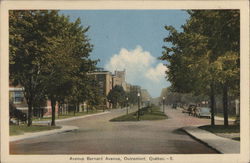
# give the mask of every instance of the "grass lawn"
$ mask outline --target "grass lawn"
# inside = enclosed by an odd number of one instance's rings
[[[58,115],[56,115],[56,119],[62,119],[74,117],[81,116],[85,115],[99,113],[104,111],[100,110],[97,110],[93,111],[91,109],[88,113],[86,112],[76,112],[74,116],[74,112],[70,112],[67,114],[61,115],[60,114],[58,118]],[[46,121],[51,120],[51,117],[45,117],[41,118],[34,118],[33,121]]]
[[[213,126],[208,125],[199,127],[200,128],[208,131],[214,133],[239,133],[240,131],[240,126],[238,125],[230,125],[226,127],[223,125],[217,125]]]
[[[239,137],[240,130],[240,126],[238,125],[230,125],[226,127],[222,125],[217,125],[213,126],[207,125],[208,126],[204,126],[198,127],[205,130],[206,130],[215,134],[219,136],[231,139],[238,141],[240,141],[240,135]]]
[[[58,129],[62,127],[58,126],[54,126],[40,125],[33,125],[29,127],[26,125],[11,125],[9,126],[10,130],[10,136],[25,134],[23,133],[28,132],[36,132],[48,130]]]
[[[162,112],[161,112],[159,107],[155,106],[151,107],[145,107],[140,110],[141,113],[140,120],[162,120],[167,118],[167,116]],[[125,115],[118,117],[115,118],[110,120],[110,121],[114,122],[131,121],[137,121],[137,112],[133,112],[126,115]]]
[[[215,116],[223,118],[224,117],[223,113],[217,113]],[[235,119],[236,119],[236,115],[228,115],[228,118]]]

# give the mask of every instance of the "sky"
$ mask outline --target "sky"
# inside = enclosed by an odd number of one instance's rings
[[[126,70],[126,82],[135,85],[140,85],[142,88],[147,89],[152,97],[159,97],[162,89],[171,85],[166,79],[165,71],[167,71],[166,65],[164,67],[165,62],[158,59],[162,54],[162,46],[167,44],[163,42],[164,38],[168,36],[168,32],[163,28],[167,25],[171,25],[180,31],[182,26],[189,17],[186,11],[180,10],[63,10],[59,13],[69,16],[71,21],[75,21],[77,18],[81,18],[81,24],[85,27],[91,27],[87,33],[89,40],[94,46],[91,56],[92,59],[101,59],[97,66],[109,71],[113,72],[116,70]]]

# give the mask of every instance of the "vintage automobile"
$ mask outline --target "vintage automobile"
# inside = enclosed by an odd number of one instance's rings
[[[194,111],[196,107],[196,105],[194,104],[189,104],[187,108],[185,106],[182,110],[182,113],[188,113],[189,115],[193,115]]]
[[[211,118],[211,108],[207,107],[197,107],[195,114],[196,116],[200,118],[200,117],[204,117]]]
[[[195,115],[196,105],[194,104],[190,104],[188,107],[188,114],[191,115]]]

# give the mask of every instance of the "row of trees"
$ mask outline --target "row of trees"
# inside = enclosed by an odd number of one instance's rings
[[[130,104],[136,104],[138,103],[138,99],[137,94],[139,92],[135,91],[125,92],[122,86],[116,85],[109,93],[107,96],[107,98],[113,105],[115,107],[121,106],[121,107],[125,106],[129,103]]]
[[[228,125],[228,94],[239,97],[240,91],[239,92],[240,82],[240,10],[191,10],[187,11],[190,16],[185,25],[182,26],[183,31],[179,32],[172,26],[166,26],[165,29],[169,32],[169,36],[164,39],[168,46],[164,46],[164,51],[160,59],[167,61],[166,65],[169,70],[166,72],[168,80],[172,83],[171,88],[172,92],[187,93],[191,93],[195,95],[207,95],[210,99],[212,119],[211,117],[211,125],[214,125],[215,95],[222,94],[223,98],[224,125]]]
[[[208,100],[207,96],[201,94],[200,96],[195,96],[194,94],[190,93],[185,93],[173,92],[172,93],[171,88],[163,88],[161,94],[160,98],[163,99],[161,98],[165,97],[165,104],[171,105],[172,104],[189,105],[187,104],[194,103],[200,104],[204,101],[208,101]]]
[[[94,76],[88,75],[88,73],[95,70],[97,61],[89,58],[90,52],[92,51],[93,47],[86,34],[89,28],[83,28],[80,24],[80,18],[73,22],[70,21],[68,17],[59,14],[59,11],[55,10],[13,10],[9,12],[9,44],[10,81],[15,85],[19,84],[24,87],[24,93],[28,106],[28,126],[32,125],[32,112],[33,108],[43,105],[45,99],[51,100],[52,116],[51,126],[55,125],[55,109],[56,103],[60,104],[67,103],[75,104],[77,106],[84,101],[86,101],[90,104],[97,104],[99,99],[98,95],[97,84]]]

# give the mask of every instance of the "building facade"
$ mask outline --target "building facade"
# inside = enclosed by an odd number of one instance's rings
[[[112,84],[114,88],[116,85],[122,86],[125,92],[126,90],[127,92],[127,84],[125,80],[126,71],[124,70],[122,71],[115,71],[113,77],[112,75],[112,80],[113,84]]]
[[[20,86],[14,86],[10,84],[9,87],[9,102],[13,103],[16,108],[16,109],[20,110],[25,113],[27,114],[28,112],[28,107],[24,94],[24,87]],[[51,106],[51,102],[50,101],[45,99],[44,102],[43,106],[35,107],[33,109],[33,116],[37,117],[50,116],[51,116],[52,112]],[[56,105],[56,113],[58,113],[58,105]]]
[[[97,72],[93,72],[90,74],[94,75],[98,83],[98,88],[99,94],[102,98],[103,96],[103,105],[104,105],[108,108],[112,107],[111,106],[111,105],[107,100],[107,96],[110,91],[111,89],[112,91],[113,83],[113,77],[111,73],[112,72],[106,71],[95,71]]]

